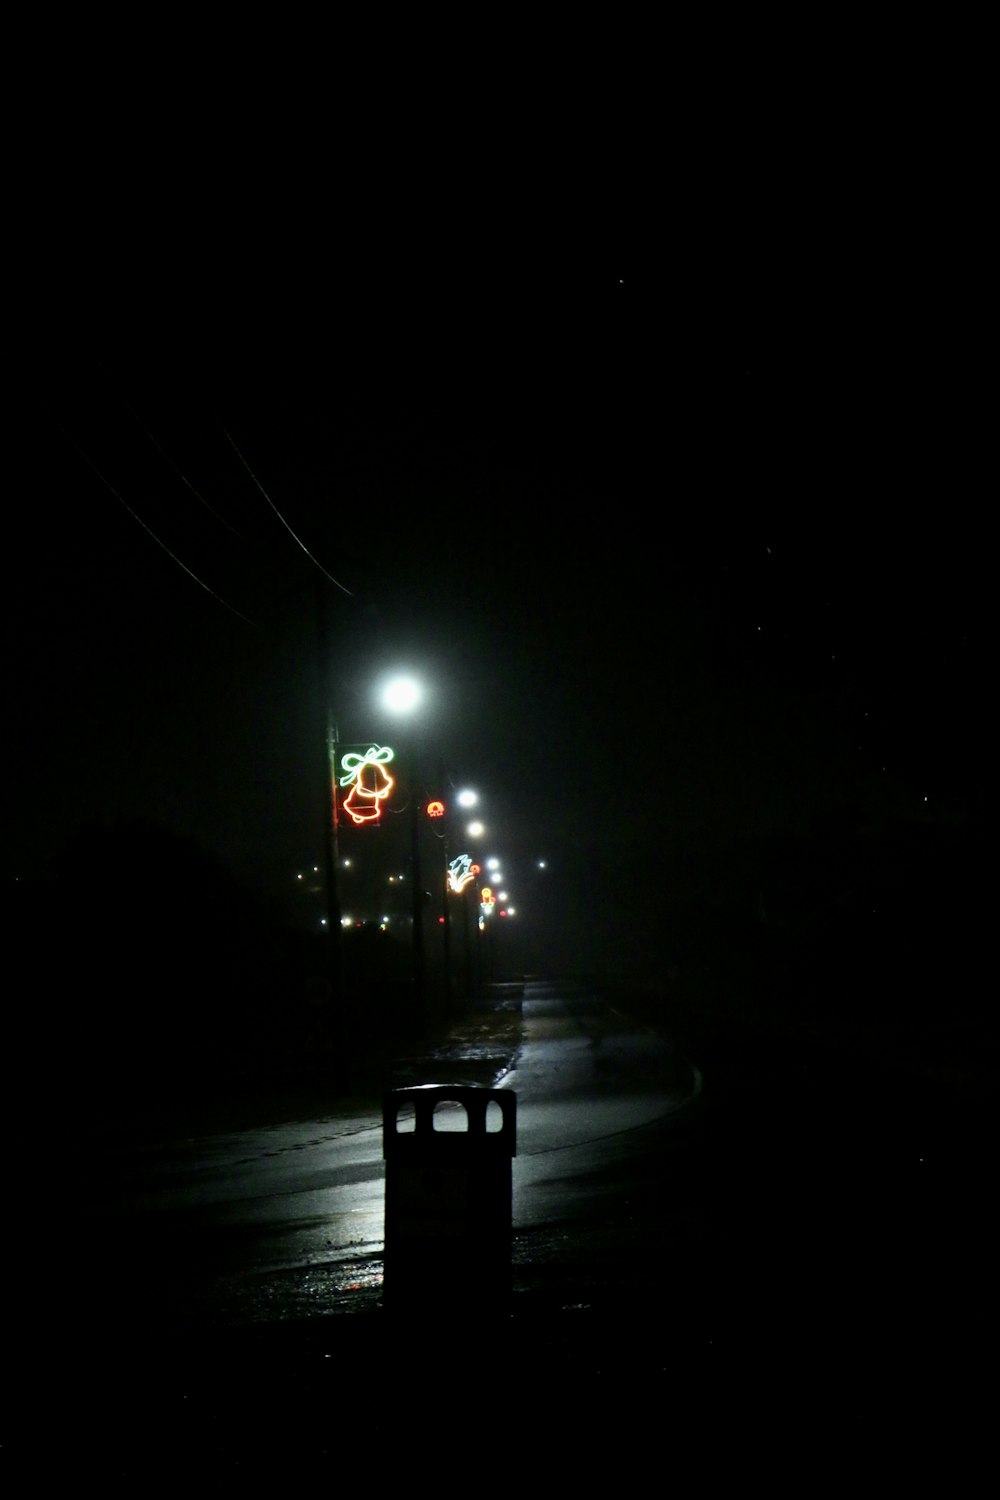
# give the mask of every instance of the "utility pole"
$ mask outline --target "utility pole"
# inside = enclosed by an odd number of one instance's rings
[[[325,750],[323,768],[325,792],[324,815],[323,857],[325,881],[328,972],[336,1014],[341,1016],[343,1009],[341,948],[342,939],[338,876],[339,865],[336,760],[338,733],[331,702],[331,657],[329,637],[328,606],[321,581],[316,581],[317,622],[319,653],[319,689],[324,719]]]
[[[472,951],[470,936],[470,918],[469,914],[470,898],[470,889],[474,892],[478,889],[478,882],[463,890],[461,894],[464,948],[464,982],[466,1003],[470,1004],[475,997]]]
[[[444,1000],[446,1016],[450,1015],[453,1007],[451,930],[451,895],[449,883],[449,862],[450,844],[446,827],[443,837],[444,858],[443,863],[443,877],[441,881],[442,903],[445,995]],[[446,818],[451,810],[446,810]]]
[[[423,921],[423,899],[420,851],[420,801],[416,743],[416,733],[411,736],[411,787],[410,791],[411,811],[411,855],[413,946],[414,1014],[416,1027],[422,1030],[425,1022],[425,963]]]
[[[328,835],[324,842],[325,881],[327,894],[326,907],[328,934],[332,943],[331,970],[338,996],[341,977],[340,955],[341,947],[341,921],[338,872],[339,868],[338,815],[336,781],[336,761],[338,738],[337,725],[328,706],[326,735],[327,751],[326,762],[329,782]]]

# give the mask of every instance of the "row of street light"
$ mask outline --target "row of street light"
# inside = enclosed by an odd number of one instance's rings
[[[471,957],[474,944],[468,931],[470,892],[476,899],[478,932],[486,932],[494,916],[514,917],[499,857],[477,858],[471,851],[486,837],[486,827],[477,816],[463,826],[463,851],[452,849],[456,823],[442,784],[430,800],[423,793],[414,723],[425,697],[421,682],[410,674],[396,674],[383,680],[375,696],[383,711],[410,726],[399,759],[395,748],[372,740],[341,744],[333,714],[327,710],[327,776],[329,788],[324,845],[326,911],[322,924],[329,935],[335,988],[339,990],[341,975],[341,928],[353,919],[341,912],[341,873],[350,863],[340,857],[341,836],[378,839],[370,830],[392,827],[392,814],[398,812],[396,789],[401,778],[408,794],[405,808],[409,822],[413,1000],[416,1019],[425,1017],[427,1001],[427,961],[424,926],[425,893],[421,841],[422,825],[435,834],[442,847],[442,858],[435,861],[434,886],[440,884],[441,906],[437,919],[443,938],[445,1006],[452,1004],[451,912],[454,896],[461,899],[465,945],[465,980],[467,994],[474,986]],[[464,787],[455,794],[454,803],[464,813],[471,813],[479,804],[478,792]],[[388,926],[389,913],[379,912],[378,921],[383,930]]]

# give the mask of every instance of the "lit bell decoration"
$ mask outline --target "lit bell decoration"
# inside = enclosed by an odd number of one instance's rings
[[[343,756],[342,767],[345,773],[340,779],[341,786],[350,785],[350,790],[343,802],[343,809],[357,825],[378,820],[381,816],[382,806],[395,783],[385,768],[385,762],[392,759],[393,753],[390,749],[372,746],[363,756],[351,753]]]

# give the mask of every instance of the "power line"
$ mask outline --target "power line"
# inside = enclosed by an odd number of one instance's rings
[[[318,570],[339,589],[350,597],[354,597],[353,593],[335,578],[322,566],[296,534],[277,508],[251,468],[227,429],[223,427],[222,429],[247,472],[278,518],[295,541]]]
[[[205,499],[182,471],[173,461],[152,433],[125,398],[119,395],[119,399],[129,412],[178,477],[207,510],[223,525],[242,540],[242,534]]]
[[[192,571],[157,535],[115,488],[96,464],[54,416],[55,424],[67,440],[93,471],[110,492],[147,533],[186,574],[222,606],[249,625],[254,625],[254,622],[237,610]]]

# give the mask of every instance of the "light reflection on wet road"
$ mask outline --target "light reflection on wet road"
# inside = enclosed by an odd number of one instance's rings
[[[380,1111],[274,1125],[195,1139],[153,1143],[107,1163],[114,1190],[100,1205],[104,1233],[114,1242],[127,1235],[159,1261],[163,1246],[169,1246],[175,1274],[187,1258],[216,1284],[252,1272],[263,1298],[262,1276],[299,1271],[321,1277],[329,1295],[341,1295],[346,1286],[372,1283],[370,1262],[382,1256],[385,1176]],[[524,1040],[514,1065],[499,1084],[517,1093],[517,1149],[512,1171],[514,1234],[588,1211],[587,1177],[627,1158],[632,1133],[672,1115],[690,1099],[698,1081],[687,1064],[675,1057],[668,1044],[648,1031],[638,1032],[595,998],[549,985],[527,986],[523,1001]],[[465,1128],[460,1108],[440,1118],[440,1128]]]

